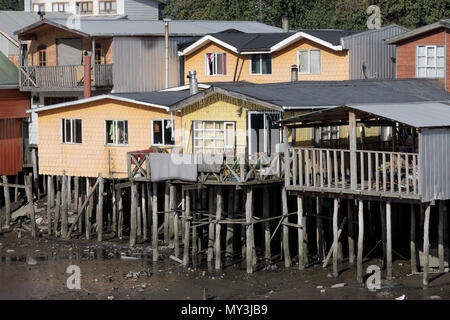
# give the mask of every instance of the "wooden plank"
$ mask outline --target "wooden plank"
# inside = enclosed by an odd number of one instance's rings
[[[310,165],[309,154],[309,150],[305,150],[305,170],[306,186],[310,186]]]
[[[153,262],[159,261],[158,260],[158,202],[157,198],[158,194],[158,182],[153,182],[152,187],[152,197],[153,195],[152,202],[152,257]],[[189,236],[187,236],[187,240],[189,243]],[[190,204],[189,206],[189,211],[190,209]],[[189,230],[188,233],[189,235]]]
[[[62,186],[61,193],[62,202],[61,211],[61,236],[62,238],[66,238],[68,230],[68,194],[67,190],[68,182],[67,176],[65,172],[65,170],[63,170]]]
[[[179,257],[179,250],[180,252],[179,243],[179,227],[178,229],[179,224],[178,213],[176,212],[177,206],[177,193],[176,186],[171,184],[170,189],[170,203],[171,201],[170,207],[172,211],[173,209],[173,228],[174,240],[173,238],[174,246],[174,253],[176,257]]]
[[[253,234],[253,226],[252,222],[253,218],[253,190],[252,186],[247,188],[247,193],[245,209],[246,225],[246,267],[249,274],[253,273],[253,262],[252,264],[253,256],[252,244]]]
[[[50,195],[54,194],[53,185],[53,176],[48,176],[47,183],[48,196],[47,197],[47,232],[49,237],[52,233],[52,208],[53,204],[52,201],[52,196]]]
[[[37,160],[36,152],[36,148],[32,148],[31,152],[32,152],[31,156],[32,160],[33,176],[35,192],[37,196],[38,200],[40,200],[40,194],[38,177]]]
[[[117,198],[118,207],[117,211],[118,215],[118,222],[117,231],[117,235],[119,239],[122,239],[123,235],[123,204],[122,191],[123,190],[119,189],[115,192],[117,192],[116,198]]]
[[[323,169],[324,169],[323,164],[323,156],[322,151],[324,150],[318,150],[319,154],[319,170],[320,182],[320,186],[323,187],[324,185],[324,179],[323,181],[324,176]]]
[[[328,182],[327,184],[330,189],[331,187],[331,183],[332,177],[331,166],[330,151],[328,150],[326,150],[327,168],[327,178]]]
[[[406,153],[405,158],[405,179],[406,189],[406,193],[410,193],[409,178],[409,157]]]
[[[371,191],[372,189],[372,159],[371,152],[367,152],[368,171],[368,190]]]
[[[166,183],[164,183],[164,220],[163,224],[164,226],[164,245],[169,245],[169,218],[170,212],[169,214],[170,208],[170,194],[169,185],[166,181]]]
[[[272,257],[271,251],[270,236],[271,238],[270,226],[270,222],[266,221],[268,222],[264,222],[264,236],[265,260],[268,265],[271,261],[271,255]],[[263,192],[263,218],[269,218],[270,216],[270,196],[269,187],[264,187]]]
[[[297,185],[298,171],[297,169],[298,165],[298,158],[296,153],[296,149],[292,149],[292,153],[293,171],[292,177],[293,179],[293,185]]]
[[[418,157],[415,155],[412,156],[413,166],[413,188],[414,194],[418,194],[417,189],[417,184],[418,174],[416,165]]]
[[[392,153],[390,153],[390,187],[390,192],[394,192],[394,175],[395,171],[394,158],[394,154]]]
[[[303,166],[304,168],[303,156],[302,154],[303,152],[301,148],[298,150],[298,154],[299,172],[299,185],[302,186],[304,185],[303,176]]]
[[[169,248],[174,248],[175,233],[174,232],[174,216],[176,215],[175,208],[176,210],[175,199],[176,188],[174,184],[169,184],[169,222],[168,220],[169,226]]]
[[[3,182],[4,195],[5,203],[5,224],[8,229],[10,225],[11,213],[11,204],[10,191],[8,181],[8,179],[6,175],[4,175],[2,176]],[[0,223],[2,223],[1,221],[0,219]]]
[[[303,221],[303,198],[300,193],[297,196],[297,224],[299,225],[298,232],[298,252],[299,260],[298,265],[299,263],[299,270],[304,270],[305,266],[305,258],[304,241],[305,233]]]
[[[425,205],[421,205],[423,211],[423,207],[425,206],[424,228],[423,237],[423,253],[424,257],[423,276],[423,284],[424,286],[428,286],[429,278],[428,280],[429,266],[429,246],[430,248],[429,239],[429,230],[430,214],[431,206],[429,203]]]
[[[379,153],[377,152],[375,152],[375,159],[376,177],[375,175],[376,183],[376,188],[375,186],[376,191],[379,191],[380,187],[379,178],[380,174],[379,169]]]
[[[86,239],[89,240],[90,238],[91,229],[92,221],[91,222],[92,217],[92,213],[94,202],[94,198],[93,196],[89,197],[89,194],[93,194],[93,190],[94,190],[91,177],[86,179],[87,187],[86,189],[87,193],[87,199],[89,199],[88,205],[86,210],[85,213],[85,227]]]
[[[226,238],[225,248],[226,256],[229,258],[233,256],[233,225],[231,224],[227,224],[226,229],[226,235],[225,240]],[[229,219],[233,219],[234,217],[234,209],[233,211],[234,204],[235,188],[233,187],[228,187],[228,201],[227,210],[228,208],[227,217]]]
[[[207,261],[208,263],[212,263],[214,255],[214,238],[215,228],[211,215],[209,218],[208,240]],[[209,204],[208,208],[209,212],[215,212],[215,202],[214,200],[216,196],[215,193],[215,187],[210,187],[208,188],[209,196]]]
[[[397,174],[398,184],[397,182],[398,188],[398,192],[400,193],[402,192],[401,185],[401,179],[402,175],[401,164],[402,162],[401,155],[399,152],[397,155],[398,159],[397,164]],[[405,165],[407,166],[407,162]]]
[[[386,164],[386,153],[382,153],[382,161],[383,179],[383,191],[386,192],[387,190],[387,181]]]
[[[187,190],[183,193],[185,193],[184,198],[184,209],[185,207],[184,219],[183,223],[184,223],[184,240],[183,259],[183,266],[187,266],[189,263],[189,253],[190,231],[190,207],[191,203],[190,198],[190,192],[191,191]]]
[[[357,145],[356,141],[357,137],[356,128],[356,117],[354,111],[349,111],[349,122],[348,131],[349,139],[350,161],[350,173],[351,189],[356,191],[357,183],[357,155],[356,153]]]
[[[54,229],[54,234],[57,235],[59,222],[60,218],[60,214],[61,196],[61,178],[62,177],[58,176],[56,178],[56,187],[57,191],[56,196],[55,210],[54,215],[54,226],[53,231]]]
[[[104,180],[101,175],[101,173],[99,173],[99,177],[98,178],[99,182],[98,203],[96,215],[96,221],[98,230],[97,233],[97,237],[98,241],[102,241],[103,239],[103,212],[104,184]]]
[[[290,156],[290,152],[288,147],[287,144],[284,152],[285,170],[285,185],[290,185],[291,181],[291,172],[290,167],[291,169],[291,164],[292,160]]]
[[[355,245],[354,228],[354,224],[353,226],[354,220],[354,200],[352,199],[348,199],[347,202],[347,209],[348,227],[347,225],[348,231],[348,236],[349,258],[349,262],[350,266],[353,266],[355,262]]]
[[[215,269],[217,270],[221,270],[222,268],[221,251],[221,225],[217,223],[215,229],[216,229],[215,240]],[[222,217],[223,209],[223,189],[221,186],[217,187],[216,210],[216,221],[220,221]]]
[[[345,164],[345,154],[343,150],[340,151],[341,157],[341,175],[342,183],[341,187],[344,189],[346,186],[346,181]]]
[[[288,226],[284,225],[283,224],[282,231],[282,239],[283,251],[285,266],[286,268],[291,267],[292,264],[290,255],[289,242],[289,230]],[[285,187],[283,187],[282,190],[282,212],[283,216],[282,221],[287,221],[288,219],[286,215],[288,214],[287,192]]]
[[[333,237],[334,241],[333,246],[333,275],[334,277],[338,277],[338,237],[339,239],[338,230],[338,216],[339,204],[339,200],[338,198],[334,198],[333,217]]]
[[[35,238],[37,234],[37,230],[36,223],[34,205],[32,190],[32,185],[31,172],[30,175],[24,177],[25,179],[25,184],[26,188],[25,188],[28,206],[30,214],[30,219],[32,230],[32,237]]]
[[[364,152],[362,151],[360,151],[360,176],[361,190],[363,190],[365,189],[364,182],[365,181],[364,176],[365,171],[364,164]]]
[[[391,224],[392,226],[391,219],[391,204],[390,202],[386,202],[386,224],[387,244],[387,274],[387,280],[392,280],[392,229]]]
[[[364,231],[364,227],[363,206],[363,201],[359,199],[358,206],[359,210],[358,211],[358,242],[357,263],[357,280],[360,284],[361,283],[363,282],[362,271],[363,257]]]
[[[313,150],[312,153],[312,169],[313,167],[312,185],[316,187],[317,185],[317,169],[316,154],[316,150]]]
[[[337,150],[333,150],[333,154],[334,174],[334,184],[336,189],[338,188],[338,184],[339,180],[338,175],[338,167],[337,154]]]

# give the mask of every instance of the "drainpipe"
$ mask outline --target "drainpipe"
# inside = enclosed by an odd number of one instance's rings
[[[189,71],[189,73],[187,77],[189,78],[190,92],[191,95],[197,94],[199,90],[198,87],[198,82],[196,76],[196,72],[194,69],[193,71]]]
[[[86,51],[85,53],[84,62],[84,93],[83,97],[88,99],[91,95],[91,53],[90,53]]]
[[[233,82],[235,82],[237,72],[239,61],[240,55],[240,51],[238,51],[237,59],[236,62],[235,69],[234,73]]]
[[[291,82],[297,82],[298,80],[298,66],[296,65],[291,65]]]
[[[171,19],[164,19],[165,25],[165,88],[168,88],[169,86],[169,21],[170,23]]]

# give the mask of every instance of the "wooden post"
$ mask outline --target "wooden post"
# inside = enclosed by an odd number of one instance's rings
[[[17,185],[14,189],[14,202],[17,202],[18,200],[18,189]],[[15,177],[15,184],[18,185],[19,183],[19,175],[18,173]]]
[[[120,189],[118,190],[117,191],[117,195],[116,195],[118,206],[118,219],[117,234],[119,239],[122,239],[123,235],[123,207],[122,190]]]
[[[32,189],[32,185],[31,172],[29,176],[25,176],[25,188],[28,205],[29,210],[32,229],[32,237],[35,238],[36,236],[36,224],[34,207]]]
[[[392,278],[392,233],[391,220],[392,222],[391,215],[391,204],[390,202],[386,202],[386,231],[387,239],[386,237],[387,243],[386,259],[387,267],[387,280],[391,280]]]
[[[411,273],[414,274],[417,272],[416,253],[416,217],[413,204],[411,204],[410,207],[410,215],[411,219],[410,230],[410,249],[411,269]]]
[[[190,231],[190,207],[191,203],[190,198],[190,192],[191,191],[187,190],[185,191],[184,200],[185,213],[184,216],[184,226],[185,232],[184,241],[183,262],[183,266],[188,266],[189,262],[189,253]]]
[[[176,194],[177,190],[175,185],[171,184],[170,187],[170,210],[173,211],[172,216],[173,216],[172,221],[173,227],[172,225],[173,233],[173,244],[175,256],[178,257],[179,255],[179,240],[178,219],[178,215],[176,211],[177,207]]]
[[[84,200],[86,196],[82,194],[81,187],[80,189],[80,193],[78,199],[78,204],[76,210],[78,213],[81,207],[84,202]],[[78,220],[78,229],[80,233],[81,236],[83,232],[84,218],[83,220],[84,216],[82,214]]]
[[[49,237],[52,233],[52,208],[52,199],[51,195],[53,192],[53,181],[52,183],[53,178],[52,176],[48,176],[47,181],[47,191],[48,189],[47,198],[47,223],[48,235]]]
[[[305,256],[304,247],[304,243],[305,225],[303,222],[303,198],[302,196],[299,192],[297,195],[297,222],[299,226],[298,231],[298,240],[299,270],[304,270],[305,266],[305,261],[304,254]]]
[[[197,264],[197,259],[196,259],[198,252],[199,249],[198,244],[198,236],[197,232],[198,230],[196,224],[196,218],[198,217],[197,212],[198,208],[197,203],[197,194],[196,190],[192,190],[191,209],[191,213],[192,221],[191,225],[192,231],[192,260],[194,268]]]
[[[61,196],[61,178],[62,177],[58,176],[56,178],[56,187],[57,191],[56,196],[55,210],[54,217],[55,215],[54,222],[54,226],[53,231],[54,229],[54,234],[57,235],[58,230],[58,226],[60,218],[60,214]]]
[[[264,233],[265,255],[265,259],[267,264],[271,264],[271,255],[272,257],[271,248],[271,242],[270,240],[271,236],[270,225],[270,221],[266,221],[265,223],[264,221]],[[270,216],[270,201],[271,195],[270,197],[269,186],[268,188],[267,186],[263,188],[263,218],[269,218]]]
[[[71,176],[67,176],[67,202],[68,208],[70,208],[72,201],[71,183]]]
[[[444,238],[444,229],[447,224],[445,220],[444,221],[444,216],[446,213],[446,200],[440,200],[439,203],[439,215],[438,236],[438,246],[439,268],[439,272],[442,273],[445,271],[445,267],[444,262],[445,262],[444,255],[445,257]]]
[[[226,235],[226,257],[229,258],[233,256],[233,224],[227,224]],[[235,187],[232,186],[228,188],[228,211],[227,215],[228,219],[233,219],[234,217],[234,199]]]
[[[176,207],[175,202],[175,197],[176,189],[174,185],[170,183],[169,188],[169,222],[168,220],[169,226],[169,248],[174,248],[175,235],[176,236],[174,232],[175,228],[174,221],[176,212],[175,211]]]
[[[131,199],[130,220],[130,235],[129,244],[132,248],[136,243],[137,237],[137,186],[135,182],[133,181],[131,185]]]
[[[283,216],[282,221],[283,219],[282,233],[283,241],[282,239],[283,250],[285,265],[286,268],[290,267],[292,263],[291,261],[289,245],[289,228],[288,226],[284,224],[284,222],[288,222],[288,218],[287,216],[288,212],[287,195],[287,191],[285,187],[283,187],[282,190],[282,212]]]
[[[424,262],[423,271],[423,284],[424,286],[428,286],[428,280],[429,258],[429,227],[430,215],[431,205],[427,204],[425,209],[424,226],[423,247]],[[423,205],[420,206],[423,208]]]
[[[252,242],[254,238],[253,229],[253,187],[247,187],[247,193],[245,210],[246,222],[246,259],[247,273],[253,273],[253,242]]]
[[[146,183],[142,183],[141,192],[141,203],[142,223],[142,238],[143,242],[146,242],[148,238],[148,227],[147,210],[146,195],[147,197],[146,190]]]
[[[85,227],[86,239],[88,240],[90,239],[91,225],[91,220],[94,201],[94,200],[92,195],[90,199],[89,197],[89,203],[87,208],[85,212]],[[90,178],[86,178],[86,197],[90,194],[93,188],[93,182]]]
[[[318,260],[322,262],[325,257],[324,246],[323,236],[323,232],[322,217],[321,218],[322,211],[321,204],[322,206],[322,201],[320,197],[316,197],[316,232],[317,248]]]
[[[209,222],[208,239],[207,260],[208,263],[211,263],[213,261],[214,253],[214,225],[212,222],[212,218],[211,216],[215,209],[214,201],[215,197],[215,189],[214,187],[210,187],[208,188],[209,194]]]
[[[74,178],[74,204],[75,212],[79,211],[78,210],[78,206],[81,205],[78,201],[79,201],[78,196],[79,198],[79,177],[77,176],[75,177]]]
[[[117,213],[118,209],[117,200],[117,193],[115,189],[115,184],[113,180],[112,184],[111,189],[112,187],[112,230],[114,233],[116,237],[117,235]]]
[[[216,224],[215,231],[216,229],[215,240],[215,269],[219,271],[222,267],[221,252],[221,224],[218,222],[220,221],[222,217],[223,207],[223,190],[222,186],[218,186],[217,188],[216,213]]]
[[[67,176],[64,169],[63,171],[62,185],[61,198],[62,196],[61,218],[61,236],[62,238],[66,238],[68,229],[68,200],[67,185],[68,183]]]
[[[354,226],[354,214],[353,216],[354,208],[354,201],[353,199],[349,199],[348,201],[347,199],[347,209],[348,227],[347,225],[348,231],[348,240],[349,258],[349,262],[350,266],[353,266],[355,262],[355,247]]]
[[[153,260],[154,262],[158,261],[158,202],[157,198],[158,192],[158,184],[157,182],[153,182],[152,187],[152,238],[152,242]]]
[[[387,237],[386,218],[386,214],[387,202],[385,206],[382,201],[381,203],[380,201],[380,211],[381,227],[381,231],[382,251],[382,268],[385,268],[387,265]]]
[[[3,175],[2,177],[4,185],[3,190],[4,188],[5,207],[5,224],[9,229],[10,224],[11,210],[11,205],[10,190],[8,184],[8,179],[6,175]],[[1,224],[1,220],[0,222]]]
[[[362,271],[363,258],[364,228],[363,205],[363,201],[359,199],[358,206],[358,242],[357,263],[357,280],[360,284],[361,283],[363,282]]]
[[[334,197],[333,223],[333,240],[334,238],[333,245],[333,275],[334,277],[338,277],[338,227],[338,217],[339,203],[339,199]]]
[[[136,201],[136,240],[141,239],[142,233],[142,215],[141,200],[142,196],[140,193],[140,191],[139,184],[136,185],[137,190],[136,195],[137,196]]]
[[[356,152],[357,146],[356,119],[355,112],[349,111],[349,120],[348,133],[350,152],[350,168],[351,188],[352,190],[356,190],[357,182],[357,156]]]
[[[165,187],[164,192],[164,245],[168,245],[169,243],[169,205],[170,199],[169,184],[165,182],[164,187]]]
[[[32,148],[32,163],[33,177],[35,190],[38,200],[40,200],[39,179],[38,181],[38,177],[37,162],[36,152],[36,148]]]
[[[98,241],[102,241],[103,239],[103,209],[104,185],[104,181],[101,175],[101,173],[99,173],[99,182],[98,201],[98,205],[96,214],[96,218],[98,231],[97,235],[98,239]]]

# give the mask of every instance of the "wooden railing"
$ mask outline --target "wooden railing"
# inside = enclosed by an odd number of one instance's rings
[[[418,154],[414,153],[357,150],[354,154],[356,162],[352,173],[351,158],[352,156],[350,150],[336,149],[302,148],[288,148],[285,154],[285,185],[306,189],[339,192],[346,190],[376,195],[388,193],[402,196],[407,195],[418,196],[420,188]]]
[[[71,65],[66,66],[19,66],[19,78],[20,88],[66,88],[83,87],[84,71],[83,66]],[[112,86],[112,64],[105,64],[101,65],[94,65],[92,69],[92,86],[101,87],[105,87]]]

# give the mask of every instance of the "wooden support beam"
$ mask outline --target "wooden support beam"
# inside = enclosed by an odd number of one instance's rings
[[[54,226],[53,231],[54,229],[54,234],[57,235],[59,222],[60,218],[61,204],[61,178],[62,177],[58,176],[56,178],[56,187],[57,191],[56,196],[55,210],[54,215]]]
[[[65,170],[63,170],[62,186],[61,193],[62,200],[61,213],[61,236],[62,238],[66,238],[68,230],[68,195],[67,191],[68,181],[67,176],[65,172]]]
[[[245,230],[246,228],[246,267],[249,274],[253,273],[253,249],[252,251],[253,245],[252,240],[254,235],[253,234],[253,224],[251,223],[253,219],[253,187],[247,187],[246,193],[247,193],[245,209],[246,225]]]
[[[363,202],[364,201],[360,200],[358,202],[358,242],[357,263],[357,281],[360,283],[364,282],[363,281],[362,273],[363,257],[364,234],[364,229]]]
[[[347,202],[347,213],[348,223],[347,227],[348,231],[348,242],[349,258],[349,262],[350,266],[353,266],[355,262],[355,244],[354,223],[354,208],[355,208],[353,199],[348,199]]]
[[[338,219],[339,203],[339,199],[334,197],[333,223],[333,237],[334,241],[333,246],[333,275],[334,277],[338,277],[338,241],[339,237],[338,232]]]
[[[148,228],[147,209],[147,198],[146,187],[146,183],[142,183],[141,190],[141,204],[142,224],[142,241],[145,242],[148,240]]]
[[[142,240],[142,209],[141,198],[142,200],[141,192],[139,184],[137,184],[137,192],[136,211],[136,234],[137,240],[138,242],[141,238]]]
[[[39,199],[40,201],[40,194],[39,185],[38,174],[37,163],[36,148],[32,148],[31,150],[32,166],[33,174],[34,186],[38,201]]]
[[[229,258],[233,256],[233,238],[234,234],[233,230],[234,228],[233,224],[227,224],[226,227],[226,246],[225,250],[226,254],[226,257]],[[228,188],[228,201],[227,210],[228,208],[227,216],[230,220],[234,218],[234,203],[235,191],[235,187],[231,186],[229,187]]]
[[[417,273],[416,252],[416,217],[415,213],[414,206],[412,203],[410,206],[410,222],[411,220],[410,229],[410,251],[411,269],[411,273],[413,274]]]
[[[18,186],[15,186],[14,193],[14,202],[18,202]],[[15,177],[15,184],[18,185],[19,178],[19,174],[18,173]]]
[[[28,205],[29,210],[30,214],[30,218],[32,230],[32,237],[35,238],[37,234],[37,230],[35,216],[34,204],[32,190],[32,183],[31,172],[29,176],[25,176],[25,184],[26,188],[25,188]]]
[[[123,206],[122,189],[117,189],[116,197],[117,199],[118,207],[117,212],[118,210],[118,219],[117,234],[119,239],[122,239],[123,237]]]
[[[168,221],[169,227],[168,225],[169,237],[168,242],[169,248],[174,248],[174,240],[175,236],[174,231],[174,214],[175,216],[174,210],[176,209],[174,199],[176,190],[174,185],[170,184],[168,184],[169,190],[169,205],[168,203],[169,215]]]
[[[431,205],[426,203],[425,208],[424,224],[423,247],[424,262],[423,271],[423,284],[424,286],[428,286],[429,278],[428,280],[429,264],[429,246],[430,248],[429,241],[429,225],[430,217]],[[425,205],[421,205],[422,209]]]
[[[199,250],[198,241],[198,236],[197,232],[198,228],[197,225],[196,220],[198,216],[197,211],[198,210],[197,203],[197,190],[193,190],[192,193],[193,197],[191,199],[191,208],[194,210],[191,210],[192,221],[191,225],[192,233],[192,262],[194,267],[198,266],[197,265],[197,255]]]
[[[300,227],[298,229],[298,248],[299,270],[304,270],[305,266],[304,251],[304,240],[305,226],[303,222],[303,198],[300,192],[297,196],[297,222]],[[270,233],[269,236],[270,238]]]
[[[325,257],[324,250],[323,228],[322,219],[322,201],[320,197],[316,197],[316,230],[317,252],[317,257],[319,261],[323,261],[324,257]]]
[[[354,111],[349,111],[349,119],[348,134],[349,138],[350,160],[350,171],[351,189],[356,191],[357,181],[357,153],[356,155],[357,146],[356,117]]]
[[[78,207],[82,204],[79,203],[79,177],[77,176],[75,177],[74,178],[74,205],[76,212],[78,211]]]
[[[115,183],[114,180],[113,180],[111,188],[112,196],[112,230],[115,234],[117,237],[117,213],[118,209],[117,200],[117,192],[115,188],[114,187]]]
[[[103,239],[103,212],[104,184],[104,180],[101,175],[101,173],[100,172],[98,178],[99,182],[98,203],[96,214],[96,221],[98,230],[97,233],[97,237],[98,241],[102,241]]]
[[[130,220],[130,234],[129,243],[130,247],[134,246],[136,244],[137,238],[137,187],[136,183],[132,183],[131,188],[131,199]]]
[[[72,198],[71,181],[71,176],[67,176],[67,203],[69,209],[70,207],[72,202]],[[44,192],[45,194],[45,189]]]
[[[54,194],[53,185],[53,176],[48,176],[47,181],[47,188],[48,192],[47,199],[47,224],[48,236],[51,236],[52,232],[52,207],[53,205],[52,200],[52,196],[50,195]]]
[[[445,260],[444,255],[445,257],[444,238],[444,231],[446,224],[447,221],[444,221],[444,217],[446,214],[446,200],[440,200],[439,203],[439,213],[438,234],[438,246],[439,268],[439,272],[442,273],[445,271]]]
[[[5,204],[5,226],[9,228],[11,216],[11,204],[10,191],[8,183],[8,179],[6,175],[2,175],[4,192]],[[1,221],[0,219],[0,223],[2,223]]]
[[[210,215],[209,220],[208,241],[207,257],[207,261],[208,263],[212,263],[214,255],[214,225],[212,222],[212,218]],[[208,188],[209,196],[209,205],[208,207],[210,212],[214,212],[215,210],[215,187],[210,187]]]
[[[215,269],[217,270],[221,270],[222,268],[221,251],[221,225],[218,223],[216,223],[215,246]],[[218,186],[217,188],[216,213],[216,221],[220,221],[222,217],[223,209],[223,190],[222,186]]]
[[[89,199],[88,205],[86,210],[85,213],[85,227],[86,239],[89,240],[90,238],[91,229],[92,221],[91,222],[94,202],[93,193],[93,182],[91,178],[87,178],[86,181],[87,187],[86,192],[87,190],[87,199]],[[91,194],[91,197],[89,197],[89,194]]]
[[[189,253],[190,231],[190,209],[191,204],[190,197],[190,191],[185,191],[184,198],[184,205],[185,209],[184,218],[183,223],[184,221],[184,228],[185,232],[184,239],[183,262],[183,266],[188,266],[189,264]]]
[[[158,260],[158,203],[157,199],[158,193],[158,184],[157,182],[153,182],[152,187],[153,196],[152,201],[152,242],[153,262],[159,261]]]
[[[290,255],[289,242],[289,229],[287,225],[283,225],[282,228],[282,241],[284,258],[285,266],[286,268],[291,267],[292,263]],[[282,220],[288,220],[287,214],[288,214],[287,192],[285,187],[283,187],[282,190],[282,212],[283,216],[284,216]]]
[[[392,266],[392,227],[391,220],[392,222],[391,215],[391,204],[390,202],[386,202],[386,224],[387,246],[386,256],[387,270],[387,280],[392,280],[392,271],[393,273]]]
[[[169,185],[168,183],[164,183],[164,223],[163,221],[164,227],[164,245],[169,245],[169,206],[170,198],[169,189]]]
[[[264,233],[265,255],[265,259],[267,264],[271,264],[271,255],[272,257],[271,248],[271,242],[270,240],[271,236],[270,225],[270,221],[266,221],[268,222],[264,222]],[[269,218],[270,216],[270,201],[271,195],[270,197],[269,187],[265,186],[263,190],[263,218]]]
[[[385,204],[382,202],[380,202],[380,210],[381,230],[382,251],[382,268],[385,268],[387,265],[387,237],[386,216],[386,211],[387,203]]]
[[[177,193],[176,186],[172,184],[170,186],[170,210],[172,210],[173,211],[172,216],[172,221],[173,227],[172,225],[173,233],[173,244],[175,257],[179,257],[179,240],[178,217],[178,213],[176,212],[177,206],[176,208],[177,201],[176,197]]]

